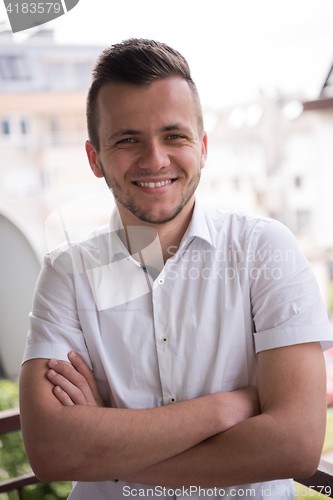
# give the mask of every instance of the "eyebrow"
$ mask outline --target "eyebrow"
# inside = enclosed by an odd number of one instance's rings
[[[112,134],[108,137],[108,141],[110,141],[117,137],[119,137],[125,135],[140,135],[141,133],[140,131],[132,129],[121,129],[119,130],[113,134]]]
[[[177,124],[173,124],[165,126],[158,130],[159,132],[163,132],[175,130],[182,130],[187,132],[190,133],[191,131],[188,127],[180,123],[175,123]]]
[[[118,137],[120,137],[126,135],[142,135],[142,131],[133,129],[121,129],[116,132],[108,137],[108,141],[110,141]],[[180,123],[175,123],[177,124],[172,124],[164,126],[159,129],[158,130],[159,133],[171,131],[176,130],[182,130],[188,133],[192,133],[190,129],[184,125]]]

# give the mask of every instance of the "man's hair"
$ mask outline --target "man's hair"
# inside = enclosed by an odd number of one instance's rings
[[[99,125],[98,106],[98,95],[102,86],[108,83],[116,83],[133,84],[142,87],[148,87],[154,80],[177,76],[186,80],[193,93],[194,103],[197,115],[199,134],[203,133],[203,122],[201,105],[197,89],[191,77],[189,66],[185,58],[177,51],[165,44],[153,40],[139,39],[128,39],[103,51],[97,61],[93,71],[93,79],[87,96],[87,121],[89,140],[94,148],[99,151],[99,140],[98,129]]]

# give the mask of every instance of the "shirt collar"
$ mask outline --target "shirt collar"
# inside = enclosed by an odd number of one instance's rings
[[[210,245],[215,247],[209,227],[206,218],[203,206],[201,204],[196,197],[195,201],[194,208],[191,220],[182,240],[180,247],[181,248],[191,240],[196,237],[200,238],[207,242]],[[113,258],[117,254],[122,254],[130,257],[128,250],[119,237],[118,231],[123,230],[123,226],[117,207],[115,207],[111,216],[109,227],[110,227],[110,257]]]
[[[216,246],[213,241],[211,233],[208,226],[203,206],[200,203],[196,197],[192,218],[188,228],[182,240],[180,247],[181,248],[188,242],[192,239],[196,237],[200,238],[206,241],[210,245],[215,247]]]
[[[115,207],[111,215],[109,226],[109,246],[110,262],[112,262],[115,255],[118,254],[122,254],[127,257],[129,254],[127,247],[123,243],[119,236],[119,231],[124,230],[124,228],[117,207]]]
[[[118,209],[115,207],[111,215],[109,226],[109,258],[111,263],[119,259],[119,256],[126,258],[137,266],[140,267],[148,268],[145,262],[148,257],[147,252],[154,252],[159,256],[162,261],[157,263],[163,267],[163,261],[162,252],[157,234],[156,232],[153,232],[152,238],[147,247],[136,254],[132,256],[129,252],[126,246],[121,239],[119,235],[119,231],[124,231],[124,229]],[[128,228],[129,238],[135,238],[136,229],[141,229],[141,226],[137,226],[132,228]],[[149,230],[148,226],[146,229]]]

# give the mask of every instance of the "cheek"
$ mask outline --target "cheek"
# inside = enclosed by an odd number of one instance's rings
[[[177,164],[185,171],[189,173],[197,171],[200,167],[201,160],[201,156],[198,152],[191,149],[183,148],[178,154],[174,156],[173,161]]]
[[[106,157],[105,161],[103,161],[104,168],[105,168],[109,176],[113,177],[118,178],[124,177],[129,169],[132,162],[130,162],[127,155],[116,153],[118,154],[113,154],[111,158]]]

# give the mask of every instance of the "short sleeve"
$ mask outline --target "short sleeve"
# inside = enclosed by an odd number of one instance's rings
[[[306,258],[302,253],[295,238],[291,232],[279,222],[266,220],[259,223],[254,236],[254,247],[253,264],[250,271],[250,287],[252,311],[255,328],[254,336],[256,352],[273,348],[302,343],[320,341],[324,351],[333,346],[333,334],[315,277]]]
[[[24,355],[22,363],[32,358],[55,358],[68,361],[67,354],[72,350],[78,352],[85,360],[91,366],[77,311],[73,273],[67,271],[58,265],[53,265],[50,257],[46,255],[37,283],[34,295],[32,311],[29,316],[30,324]]]

